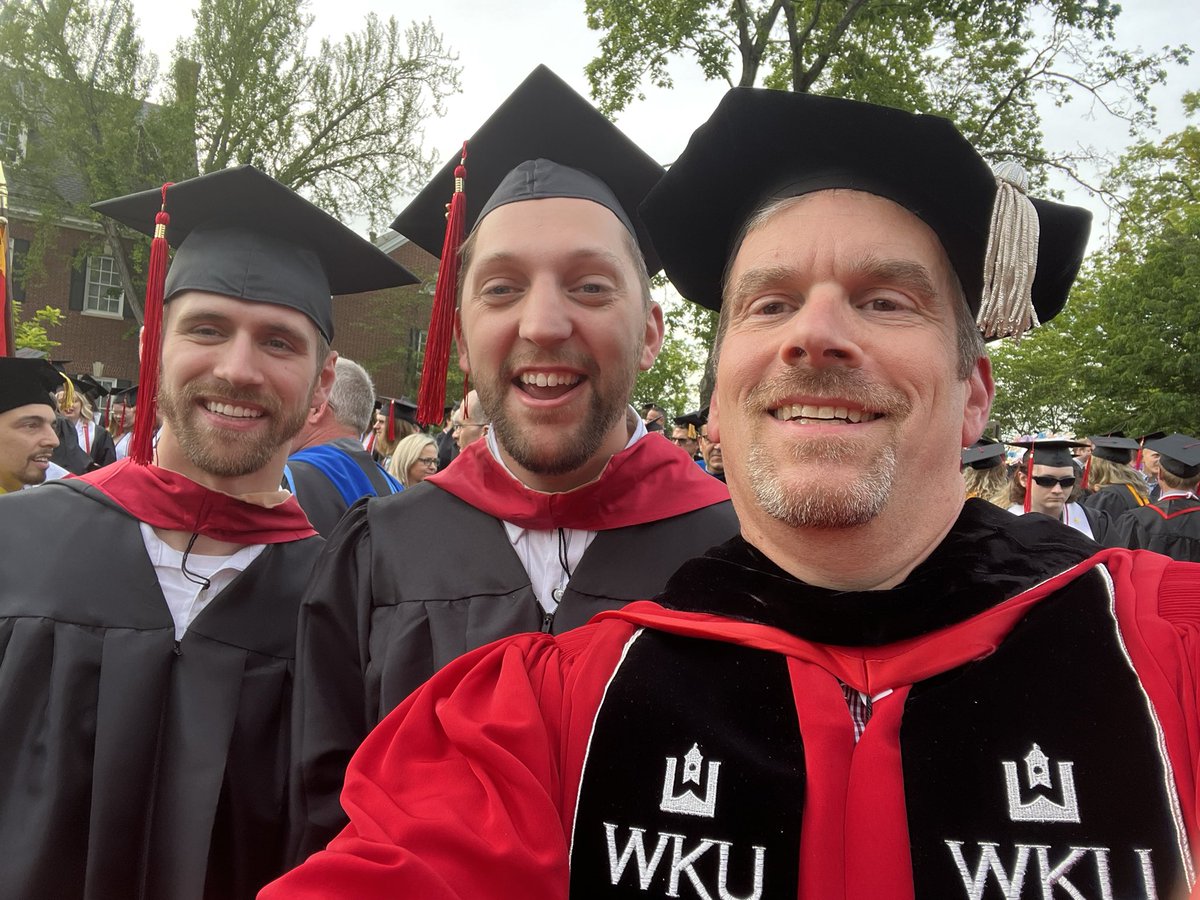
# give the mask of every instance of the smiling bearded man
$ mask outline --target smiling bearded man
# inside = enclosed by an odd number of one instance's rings
[[[344,801],[352,823],[324,852],[264,892],[264,898],[723,898],[829,900],[993,897],[1182,897],[1193,886],[1200,742],[1200,568],[1141,551],[1104,549],[1064,524],[965,499],[959,459],[984,430],[994,389],[977,322],[988,335],[1018,333],[1061,310],[1087,245],[1088,212],[1023,196],[1025,180],[1009,166],[996,176],[948,120],[855,102],[782,91],[733,89],[640,208],[671,281],[690,299],[720,310],[716,380],[706,428],[721,448],[743,535],[684,565],[655,599],[608,612],[572,634],[516,636],[465,658],[432,678],[366,740],[347,773]]]
[[[662,312],[649,296],[648,274],[659,267],[635,206],[662,175],[663,169],[547,68],[530,75],[469,141],[465,204],[469,236],[462,246],[456,329],[460,364],[480,398],[462,410],[463,421],[491,425],[484,439],[467,445],[449,467],[401,494],[354,506],[335,530],[305,599],[300,626],[300,679],[296,692],[303,756],[296,801],[313,828],[294,853],[297,861],[324,845],[346,821],[338,799],[345,764],[366,733],[427,678],[465,652],[507,635],[536,630],[557,634],[583,624],[595,614],[656,593],[681,562],[734,535],[737,529],[726,489],[667,441],[651,439],[629,401],[637,373],[652,366],[663,338]],[[446,232],[445,205],[454,187],[457,156],[398,218],[392,227],[432,253],[441,253]]]
[[[160,238],[178,246],[161,294],[161,334],[145,331],[132,458],[10,498],[0,504],[0,740],[0,883],[6,896],[186,900],[216,897],[247,900],[284,868],[296,619],[302,590],[322,545],[294,498],[278,489],[291,441],[311,406],[324,403],[333,375],[331,295],[412,283],[412,275],[325,213],[255,169],[243,166],[97,205],[101,211],[135,229],[153,231],[157,211],[165,205]],[[154,444],[156,378],[164,422]]]

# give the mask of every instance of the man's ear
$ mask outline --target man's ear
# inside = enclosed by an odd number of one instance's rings
[[[663,313],[660,305],[656,302],[652,302],[647,313],[643,338],[643,350],[639,363],[640,370],[647,371],[652,367],[660,351],[665,338],[665,325]]]
[[[965,397],[961,447],[969,447],[979,439],[986,427],[995,393],[995,389],[991,371],[990,358],[980,357],[966,383],[967,393]]]
[[[328,402],[330,392],[336,375],[335,364],[338,358],[338,352],[330,349],[317,377],[316,384],[310,402],[310,416],[316,407],[317,411]]]

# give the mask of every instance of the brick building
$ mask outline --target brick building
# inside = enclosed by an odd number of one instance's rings
[[[19,207],[19,194],[14,190],[9,210],[14,299],[22,302],[26,317],[47,304],[65,312],[63,325],[50,329],[50,336],[62,344],[51,355],[71,362],[66,368],[72,373],[89,372],[110,386],[125,387],[137,378],[137,322],[123,295],[113,256],[106,254],[100,229],[93,223],[81,220],[62,221],[54,230],[38,270],[25,277],[26,261],[36,228],[33,211]],[[335,298],[335,350],[365,366],[374,378],[379,392],[389,396],[416,396],[418,376],[432,301],[438,260],[393,232],[375,241],[388,254],[423,280],[419,285]]]

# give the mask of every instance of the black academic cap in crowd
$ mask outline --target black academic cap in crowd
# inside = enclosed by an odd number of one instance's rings
[[[127,387],[114,390],[110,392],[111,403],[121,403],[127,406],[136,408],[138,401],[138,390],[139,386],[135,384]]]
[[[1130,464],[1133,460],[1134,454],[1139,448],[1139,444],[1136,440],[1129,438],[1118,432],[1107,435],[1089,436],[1088,440],[1093,446],[1092,454],[1096,457],[1120,464]]]
[[[1070,451],[1075,448],[1087,446],[1081,442],[1062,439],[1014,441],[1007,443],[1027,450],[1023,460],[1027,462],[1029,453],[1033,452],[1033,464],[1051,467],[1065,467],[1074,465],[1074,460]]]
[[[976,469],[987,469],[1003,465],[1005,461],[1005,448],[1002,443],[986,439],[982,439],[961,450],[961,464]]]
[[[550,69],[540,64],[467,141],[465,190],[466,204],[465,233],[469,233],[487,213],[507,203],[548,198],[573,198],[591,200],[609,209],[634,236],[652,275],[661,267],[648,233],[637,215],[638,205],[663,174],[663,168]],[[455,191],[455,171],[462,155],[458,151],[393,222],[392,228],[433,255],[441,257],[446,233],[446,205]]]
[[[701,427],[705,424],[707,418],[706,414],[707,410],[699,411],[700,410],[675,417],[673,421],[675,426],[680,427],[687,428],[689,438],[697,438]]]
[[[75,386],[77,392],[87,397],[90,402],[94,404],[101,398],[108,395],[110,393],[109,389],[95,379],[92,375],[84,373],[77,376],[73,379]]]
[[[245,165],[178,182],[166,189],[165,210],[170,217],[165,239],[177,249],[167,275],[163,297],[165,303],[181,291],[198,290],[244,300],[267,302],[295,309],[309,317],[327,340],[333,340],[331,296],[417,283],[417,278],[370,242],[287,187],[252,166]],[[163,191],[158,188],[93,204],[92,208],[143,234],[154,235],[156,213],[163,207]]]
[[[1200,439],[1183,434],[1175,433],[1146,441],[1145,447],[1160,453],[1160,465],[1178,478],[1191,478],[1200,475]]]
[[[375,402],[375,408],[386,416],[390,413],[396,418],[416,423],[416,404],[406,398],[394,398],[379,396]]]
[[[54,393],[64,385],[64,378],[48,360],[40,359],[9,357],[0,357],[0,414],[19,407],[32,404],[44,404],[55,408]]]
[[[919,217],[937,235],[962,286],[972,314],[979,314],[988,280],[985,261],[999,181],[982,158],[949,120],[850,100],[794,92],[737,87],[726,94],[709,120],[694,133],[684,151],[640,208],[670,280],[685,298],[714,310],[720,308],[722,276],[745,222],[766,202],[828,189],[851,189],[884,197]],[[1033,198],[1039,232],[1031,291],[1033,305],[1042,323],[1060,312],[1082,261],[1090,228],[1091,213],[1084,209]],[[1022,174],[1009,173],[1005,180],[1020,183]]]
[[[1142,446],[1146,446],[1149,441],[1158,440],[1167,436],[1167,433],[1162,431],[1157,431],[1138,436],[1134,439]]]

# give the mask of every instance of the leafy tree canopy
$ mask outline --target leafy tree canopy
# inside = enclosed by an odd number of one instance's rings
[[[1165,47],[1153,53],[1120,50],[1113,43],[1120,6],[1105,0],[840,0],[585,0],[588,26],[602,33],[599,55],[586,67],[594,95],[608,114],[621,110],[637,98],[643,82],[670,88],[669,62],[680,56],[694,60],[707,78],[723,80],[731,86],[765,86],[858,99],[951,118],[975,146],[994,163],[1007,158],[1021,159],[1036,180],[1053,167],[1083,181],[1079,163],[1096,155],[1090,150],[1044,148],[1037,100],[1060,105],[1082,93],[1137,131],[1154,121],[1147,91],[1165,78],[1167,63],[1185,61],[1191,53],[1187,47]]]
[[[1004,346],[992,353],[999,391],[994,416],[1006,426],[1020,431],[1054,427],[1088,434],[1121,429],[1133,435],[1159,430],[1200,433],[1200,220],[1200,128],[1191,125],[1159,142],[1140,142],[1125,154],[1105,185],[1114,195],[1123,197],[1121,219],[1113,245],[1091,258],[1063,314],[1017,346]],[[1200,93],[1186,96],[1184,105],[1192,117],[1200,106]]]

